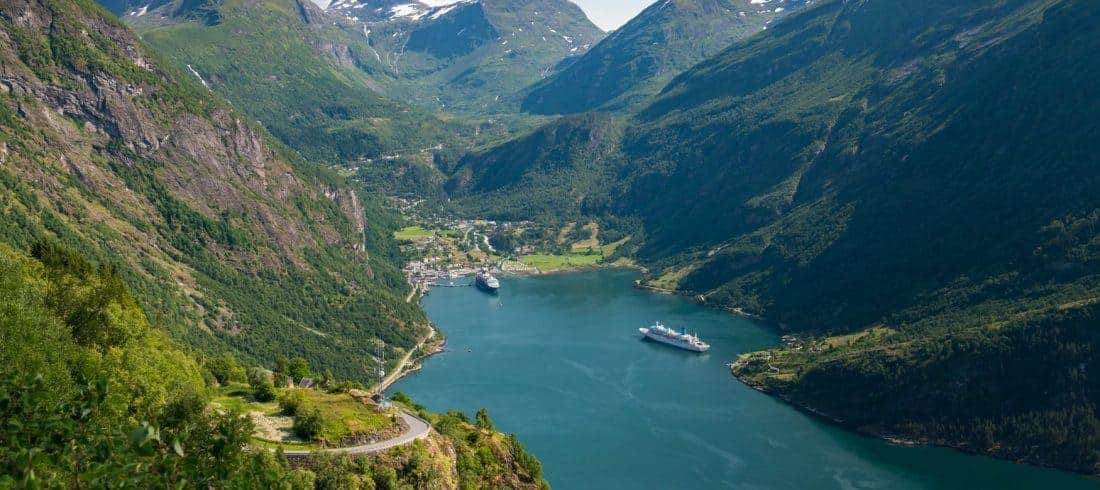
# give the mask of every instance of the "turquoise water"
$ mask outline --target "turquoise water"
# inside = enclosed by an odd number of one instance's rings
[[[429,360],[422,372],[399,382],[393,389],[403,391],[435,412],[455,408],[471,413],[486,406],[500,431],[515,433],[544,464],[546,478],[557,489],[673,488],[804,489],[921,489],[1098,488],[1097,483],[1074,475],[984,458],[942,448],[902,447],[847,432],[808,416],[735,381],[724,365],[741,353],[777,344],[776,333],[747,320],[697,306],[683,298],[650,294],[630,287],[635,276],[631,271],[605,270],[571,275],[504,278],[499,296],[489,296],[472,288],[436,288],[422,303],[431,318],[448,338],[448,351]],[[641,340],[637,329],[656,320],[675,327],[686,325],[713,346],[710,353],[700,355]]]

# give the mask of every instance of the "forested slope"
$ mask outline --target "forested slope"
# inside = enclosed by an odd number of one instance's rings
[[[578,217],[591,208],[605,208],[610,176],[609,171],[620,157],[619,146],[622,135],[622,122],[608,114],[583,114],[560,118],[517,138],[481,151],[470,153],[460,160],[451,175],[447,187],[453,206],[468,214],[498,219],[518,220],[542,217],[552,217],[565,220]]]
[[[1094,304],[1100,296],[1097,222],[1100,210],[1098,69],[1100,5],[1078,0],[940,1],[832,1],[809,6],[683,73],[625,125],[617,154],[601,171],[609,198],[604,206],[587,199],[577,207],[589,214],[637,218],[643,230],[634,234],[641,262],[651,267],[650,284],[680,289],[708,304],[762,315],[801,338],[788,348],[744,358],[737,369],[743,379],[851,426],[873,433],[933,442],[1091,473],[1096,472],[1098,442]],[[561,148],[537,150],[544,154],[568,154],[577,143],[566,140]],[[508,172],[522,182],[537,166]]]
[[[374,370],[365,338],[380,337],[393,349],[409,348],[423,332],[423,313],[403,300],[407,285],[400,269],[401,256],[389,237],[389,218],[369,198],[271,142],[228,105],[216,99],[194,79],[160,63],[110,14],[90,2],[58,0],[40,2],[4,1],[0,15],[0,240],[24,250],[42,239],[54,239],[100,263],[113,265],[154,321],[182,340],[207,351],[233,350],[251,362],[269,362],[281,355],[302,355],[344,377],[363,380]]]
[[[88,263],[78,255],[49,244],[39,244],[31,258],[0,243],[0,355],[0,419],[6,427],[0,441],[0,487],[40,487],[115,486],[166,487],[188,482],[194,485],[273,486],[291,476],[270,454],[242,451],[251,431],[246,419],[204,412],[204,383],[199,362],[147,322],[143,312],[113,269]]]
[[[703,253],[680,256],[692,266],[680,286],[707,295],[708,301],[738,305],[805,328],[838,329],[858,327],[941,296],[942,288],[992,287],[1006,273],[1016,278],[1009,287],[1075,280],[1093,273],[1084,257],[1069,259],[1053,245],[1073,247],[1056,229],[1086,218],[1099,207],[1095,152],[1090,151],[1099,128],[1090,122],[1098,112],[1093,28],[1088,24],[1100,11],[1084,1],[1031,1],[955,3],[825,2],[696,67],[670,85],[623,141],[633,168],[621,201],[646,217],[648,241],[641,254],[653,258],[698,246]],[[986,295],[974,294],[954,306],[980,303]],[[987,296],[1018,294],[1002,289]],[[691,190],[694,200],[679,199]]]

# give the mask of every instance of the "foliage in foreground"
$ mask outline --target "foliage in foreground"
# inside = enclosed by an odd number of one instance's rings
[[[493,423],[486,409],[481,407],[475,414],[476,421],[472,424],[467,415],[459,411],[450,411],[438,414],[430,413],[422,406],[409,399],[403,392],[393,394],[392,400],[408,407],[430,422],[435,430],[449,439],[454,447],[457,459],[458,484],[462,488],[549,488],[549,484],[543,479],[541,462],[529,454],[514,434],[506,436],[495,431]]]
[[[182,485],[283,486],[285,470],[268,454],[243,451],[253,429],[247,419],[206,410],[203,379],[196,359],[171,342],[163,332],[150,327],[137,304],[112,268],[91,265],[75,253],[45,243],[34,248],[34,259],[0,244],[0,383],[0,486],[108,486],[162,487]]]
[[[517,441],[486,429],[476,429],[461,416],[462,425],[454,426],[455,416],[437,416],[423,412],[444,435],[368,457],[313,455],[308,466],[314,470],[294,469],[278,453],[247,449],[254,430],[250,419],[235,411],[221,412],[209,409],[207,383],[214,384],[220,376],[239,381],[245,372],[231,355],[208,358],[202,366],[192,354],[171,341],[163,331],[153,328],[113,269],[92,264],[68,249],[45,243],[35,246],[32,258],[0,243],[0,397],[0,487],[66,487],[373,488],[420,488],[450,485],[455,466],[448,444],[458,449],[458,473],[465,488],[482,488],[503,482],[511,486],[542,486],[540,463],[525,452]],[[284,395],[282,408],[300,414],[317,413],[308,396],[298,401]],[[271,385],[270,379],[254,368],[249,374],[254,384]],[[479,425],[491,427],[487,413],[479,413]],[[322,419],[312,430],[326,430]],[[315,396],[334,396],[317,391]]]

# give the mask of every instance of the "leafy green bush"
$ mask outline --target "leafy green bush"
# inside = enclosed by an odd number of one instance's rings
[[[345,380],[333,383],[327,391],[330,393],[345,393],[353,389],[364,389],[364,385],[354,381]]]
[[[322,414],[318,409],[313,408],[306,410],[299,410],[293,419],[293,430],[296,435],[306,440],[314,440],[321,431],[324,421]]]
[[[262,368],[258,367],[251,367],[247,372],[247,380],[250,386],[256,386],[264,381],[270,379],[268,372]]]
[[[207,358],[206,363],[206,368],[220,384],[224,386],[234,381],[245,381],[245,371],[230,352],[223,352],[221,356]]]
[[[270,381],[264,381],[253,387],[253,395],[256,400],[262,402],[268,402],[274,400],[277,395],[273,383]]]
[[[304,399],[303,395],[298,391],[293,389],[284,390],[279,397],[279,405],[284,415],[291,416],[296,415],[302,406]]]
[[[374,474],[374,481],[375,485],[378,490],[397,490],[400,486],[396,470],[389,467],[381,467]]]
[[[367,458],[353,459],[346,454],[315,453],[310,456],[310,464],[316,476],[314,487],[317,490],[331,489],[333,490],[355,488],[371,488],[369,481],[371,480],[370,463]]]
[[[273,383],[276,388],[286,388],[289,384],[289,378],[286,374],[279,372],[275,372],[272,377],[273,379]]]
[[[288,362],[286,374],[297,383],[303,378],[312,377],[312,374],[307,360],[301,357],[295,357]]]
[[[252,389],[254,398],[258,401],[262,402],[266,402],[274,400],[277,394],[273,383],[266,373],[261,370],[254,368],[249,375],[249,382]]]

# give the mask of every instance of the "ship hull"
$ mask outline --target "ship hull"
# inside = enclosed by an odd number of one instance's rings
[[[705,348],[696,346],[671,339],[656,334],[650,333],[648,329],[640,328],[639,330],[645,338],[667,345],[694,352],[706,352],[709,348],[709,346]]]

